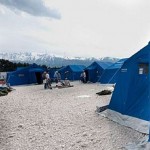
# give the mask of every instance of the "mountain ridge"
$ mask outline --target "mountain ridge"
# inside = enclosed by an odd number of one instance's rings
[[[88,58],[84,57],[64,57],[56,55],[44,53],[30,52],[16,52],[12,53],[4,52],[2,53],[1,51],[0,55],[0,59],[5,59],[14,62],[28,63],[30,64],[35,63],[39,65],[46,65],[50,67],[59,67],[74,64],[79,65],[83,65],[87,66],[91,64],[91,63],[95,61],[100,62],[111,62],[113,63],[119,60],[118,58],[108,57],[96,58],[92,57]]]

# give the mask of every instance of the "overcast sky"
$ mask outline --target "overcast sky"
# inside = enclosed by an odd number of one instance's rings
[[[0,0],[0,52],[17,52],[21,51],[28,52],[30,51],[35,52],[45,52],[52,54],[65,56],[97,57],[103,57],[107,56],[120,58],[129,57],[150,42],[150,0],[52,0]]]

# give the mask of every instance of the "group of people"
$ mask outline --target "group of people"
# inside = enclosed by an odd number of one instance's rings
[[[62,79],[61,81],[61,76],[59,72],[57,70],[54,74],[54,80],[56,84],[56,87],[66,86],[70,86],[70,82],[66,77],[63,83]],[[52,89],[52,81],[50,77],[48,72],[45,72],[42,74],[44,86],[44,89]]]

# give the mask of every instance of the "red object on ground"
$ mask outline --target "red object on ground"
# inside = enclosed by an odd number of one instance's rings
[[[5,81],[4,80],[0,80],[0,84],[5,84]]]

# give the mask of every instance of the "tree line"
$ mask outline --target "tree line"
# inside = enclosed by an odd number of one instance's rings
[[[15,63],[8,60],[2,59],[0,59],[0,72],[7,72],[14,71],[18,68],[16,67],[26,67],[30,65],[29,63],[22,63],[18,62],[20,63]],[[40,66],[47,69],[48,67],[45,65]]]

